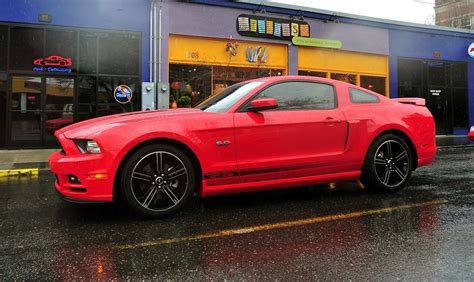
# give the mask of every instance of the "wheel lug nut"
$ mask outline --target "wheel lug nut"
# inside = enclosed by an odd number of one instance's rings
[[[156,182],[152,182],[153,186],[155,183]]]

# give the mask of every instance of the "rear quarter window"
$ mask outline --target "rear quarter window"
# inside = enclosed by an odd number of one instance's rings
[[[357,89],[353,88],[349,88],[349,93],[351,102],[354,103],[379,103],[380,101],[378,97],[374,95],[364,91]]]

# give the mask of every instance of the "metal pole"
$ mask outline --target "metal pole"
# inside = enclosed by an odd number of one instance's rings
[[[162,57],[161,59],[162,53],[162,7],[160,4],[159,17],[159,26],[158,45],[158,82],[162,82],[162,77],[161,72],[162,72],[161,68],[162,64]]]
[[[153,17],[154,1],[151,1],[150,14],[150,27],[149,32],[150,36],[149,43],[149,82],[153,82],[153,63],[154,65],[153,58],[153,23]]]

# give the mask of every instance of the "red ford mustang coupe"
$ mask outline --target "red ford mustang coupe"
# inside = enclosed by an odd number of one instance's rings
[[[81,202],[122,200],[133,212],[146,217],[162,217],[172,214],[184,207],[195,191],[202,197],[222,194],[274,189],[311,184],[360,180],[367,188],[377,192],[396,192],[406,184],[413,170],[432,162],[436,153],[434,121],[422,98],[392,99],[344,82],[319,78],[299,76],[288,76],[258,79],[235,84],[204,101],[195,108],[136,112],[102,117],[74,124],[55,132],[63,150],[50,156],[50,168],[57,175],[56,188],[66,200]]]

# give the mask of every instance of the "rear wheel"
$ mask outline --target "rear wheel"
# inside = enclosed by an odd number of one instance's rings
[[[401,138],[392,134],[388,134],[379,137],[375,140],[368,151],[362,172],[361,181],[368,189],[375,192],[388,193],[396,192],[403,188],[410,177],[413,168],[412,153],[405,141]]]
[[[164,144],[153,144],[145,147],[136,152],[127,162],[123,169],[121,193],[125,203],[134,213],[140,216],[150,218],[160,218],[169,216],[179,211],[189,200],[193,192],[195,184],[195,171],[191,161],[187,155],[178,149],[172,146]]]

